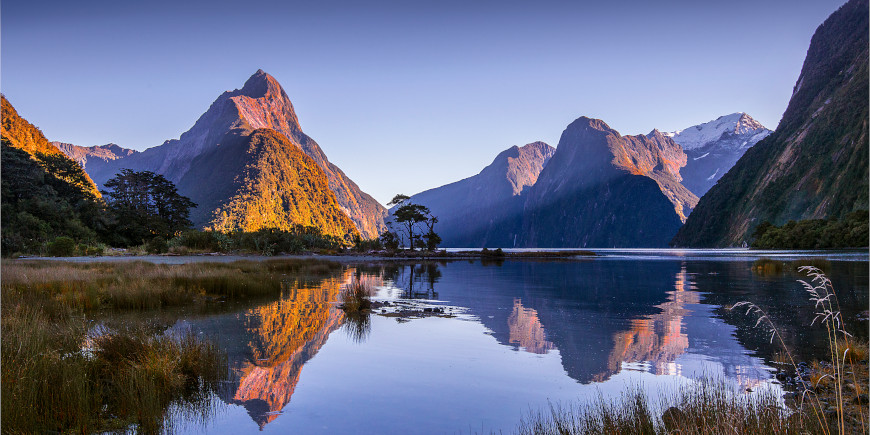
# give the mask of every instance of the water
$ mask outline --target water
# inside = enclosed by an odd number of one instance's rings
[[[214,315],[189,315],[173,327],[191,330],[218,341],[229,353],[234,380],[221,395],[216,415],[204,424],[175,423],[181,433],[467,433],[510,432],[524,415],[556,403],[568,404],[619,396],[629,385],[644,388],[654,397],[704,377],[723,378],[741,388],[780,390],[773,381],[775,348],[766,329],[754,327],[756,319],[724,308],[745,299],[767,308],[788,344],[804,359],[823,354],[824,332],[808,326],[814,314],[791,266],[779,274],[760,275],[752,271],[754,257],[741,252],[693,251],[688,254],[612,251],[599,258],[559,261],[535,261],[349,264],[342,274],[305,289],[288,285],[281,300],[231,308]],[[828,271],[838,292],[848,329],[866,335],[867,324],[856,317],[868,307],[868,265],[866,254],[838,253],[817,263]],[[353,279],[362,279],[378,289],[375,300],[390,303],[372,316],[349,319],[335,306],[341,287]],[[781,258],[790,259],[819,255],[793,252]]]

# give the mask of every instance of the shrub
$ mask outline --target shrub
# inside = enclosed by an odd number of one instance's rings
[[[148,253],[155,254],[159,254],[167,252],[169,248],[167,243],[165,239],[161,237],[155,237],[149,241],[146,245],[146,249]]]
[[[65,257],[74,256],[76,249],[76,242],[70,237],[60,236],[48,244],[48,251],[50,256],[61,257]]]

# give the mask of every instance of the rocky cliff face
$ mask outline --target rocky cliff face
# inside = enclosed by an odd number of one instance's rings
[[[341,208],[351,219],[364,237],[376,237],[384,227],[383,219],[387,211],[370,196],[365,193],[336,166],[330,163],[316,142],[303,133],[291,102],[280,84],[271,76],[260,70],[249,78],[241,89],[224,92],[195,123],[193,127],[177,139],[166,141],[163,145],[111,162],[104,168],[95,169],[91,175],[100,184],[112,177],[121,168],[152,171],[162,174],[177,184],[193,169],[194,161],[199,157],[220,147],[223,140],[229,132],[245,134],[258,129],[270,129],[276,131],[314,160],[327,177],[329,189],[333,192]],[[201,192],[194,190],[185,190],[180,187],[180,192],[197,202],[201,202]],[[231,179],[237,175],[233,173],[220,174]]]
[[[725,176],[706,193],[691,216],[672,242],[676,246],[714,247],[737,245],[748,242],[755,227],[765,220],[780,225],[790,220],[842,217],[849,212],[868,207],[868,0],[850,0],[823,23],[814,34],[791,99],[777,130],[748,150]]]
[[[562,134],[557,150],[532,187],[525,205],[521,247],[663,247],[680,226],[681,220],[695,205],[697,198],[680,184],[679,169],[686,163],[686,155],[678,145],[656,130],[648,135],[622,136],[601,120],[581,117],[568,126]]]
[[[108,162],[127,157],[139,152],[121,147],[113,143],[103,145],[86,147],[62,142],[53,141],[51,144],[61,151],[68,157],[79,163],[86,171],[95,170]]]
[[[719,117],[715,120],[674,132],[664,133],[684,148],[688,158],[685,167],[680,171],[683,180],[682,184],[698,197],[703,196],[737,161],[749,148],[772,132],[746,113],[735,113]]]
[[[556,150],[543,142],[535,142],[521,147],[514,146],[500,153],[493,162],[476,175],[438,188],[428,190],[412,196],[411,202],[427,206],[440,220],[435,229],[443,239],[442,246],[461,247],[514,247],[521,229],[523,206],[528,189],[537,181],[538,175]]]

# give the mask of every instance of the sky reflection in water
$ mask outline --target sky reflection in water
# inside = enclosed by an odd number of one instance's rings
[[[631,261],[586,260],[561,262],[511,261],[496,263],[465,262],[354,266],[314,287],[287,283],[283,299],[237,313],[186,319],[176,327],[188,327],[215,339],[230,352],[230,367],[237,378],[220,397],[226,405],[208,425],[180,427],[180,432],[207,433],[299,432],[306,433],[461,433],[512,430],[524,415],[552,403],[572,403],[619,395],[627,385],[642,385],[653,396],[700,377],[723,377],[745,388],[770,387],[771,369],[760,356],[771,357],[766,333],[750,328],[754,321],[726,312],[720,307],[746,298],[777,305],[773,312],[791,313],[805,301],[793,274],[763,278],[750,273],[751,262]],[[449,307],[442,316],[384,317],[397,309],[392,306],[365,319],[349,319],[335,306],[341,287],[355,277],[378,288],[377,300],[403,304],[404,308]],[[834,262],[832,275],[845,300],[867,300],[867,262]],[[789,316],[784,328],[797,331],[810,312]],[[811,333],[795,340],[815,340]]]

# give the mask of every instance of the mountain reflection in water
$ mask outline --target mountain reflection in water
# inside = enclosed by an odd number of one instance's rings
[[[298,282],[285,284],[282,296],[278,301],[249,310],[239,316],[249,337],[248,345],[248,359],[235,362],[235,370],[239,379],[234,392],[224,398],[227,402],[242,405],[261,428],[278,417],[280,411],[289,403],[299,380],[301,369],[322,347],[332,332],[341,326],[344,316],[334,305],[342,286],[349,280],[350,271],[346,271],[343,277],[325,279],[317,286],[300,286]]]
[[[771,370],[754,350],[767,345],[768,335],[751,333],[754,320],[724,312],[723,305],[752,297],[798,314],[783,319],[782,331],[800,338],[806,329],[798,307],[805,303],[792,276],[761,280],[748,271],[751,263],[721,263],[674,261],[591,261],[559,262],[508,261],[498,264],[459,261],[446,263],[358,265],[346,268],[340,275],[313,284],[286,283],[281,299],[234,314],[189,320],[189,324],[217,340],[230,353],[230,367],[238,379],[221,397],[226,403],[243,407],[260,429],[273,426],[304,430],[316,413],[319,422],[345,418],[343,404],[356,399],[346,396],[359,379],[376,386],[377,404],[395,406],[417,400],[428,403],[438,388],[417,388],[422,376],[449,371],[454,386],[467,384],[450,403],[460,408],[478,406],[480,402],[456,403],[478,396],[482,374],[466,374],[461,368],[474,361],[485,361],[487,374],[506,386],[518,381],[510,364],[521,359],[504,354],[504,346],[514,350],[507,354],[534,355],[548,368],[546,372],[525,372],[534,386],[551,379],[567,379],[572,387],[547,393],[579,397],[586,383],[609,388],[628,379],[662,379],[659,375],[673,376],[675,381],[705,377],[724,378],[748,388],[769,381]],[[385,313],[379,309],[362,319],[347,318],[337,305],[342,287],[354,280],[378,289],[374,299],[388,304]],[[858,276],[860,266],[834,264],[832,274],[836,286],[840,276],[852,276],[852,287],[843,286],[844,298],[856,298],[866,306],[866,275]],[[284,414],[302,378],[309,384],[300,405],[308,414]],[[491,345],[474,339],[476,348],[462,347],[472,329],[489,335]],[[333,349],[315,371],[301,371],[326,346]],[[440,316],[432,307],[458,307],[458,316]],[[417,314],[404,317],[388,310],[399,305]],[[374,404],[355,403],[374,417],[380,415]],[[529,405],[522,397],[499,395],[499,400]],[[353,334],[355,321],[366,324],[365,334]],[[451,352],[440,350],[453,339],[459,340]],[[408,351],[408,340],[421,344]],[[344,326],[347,334],[331,335]],[[445,409],[449,416],[457,411]]]

